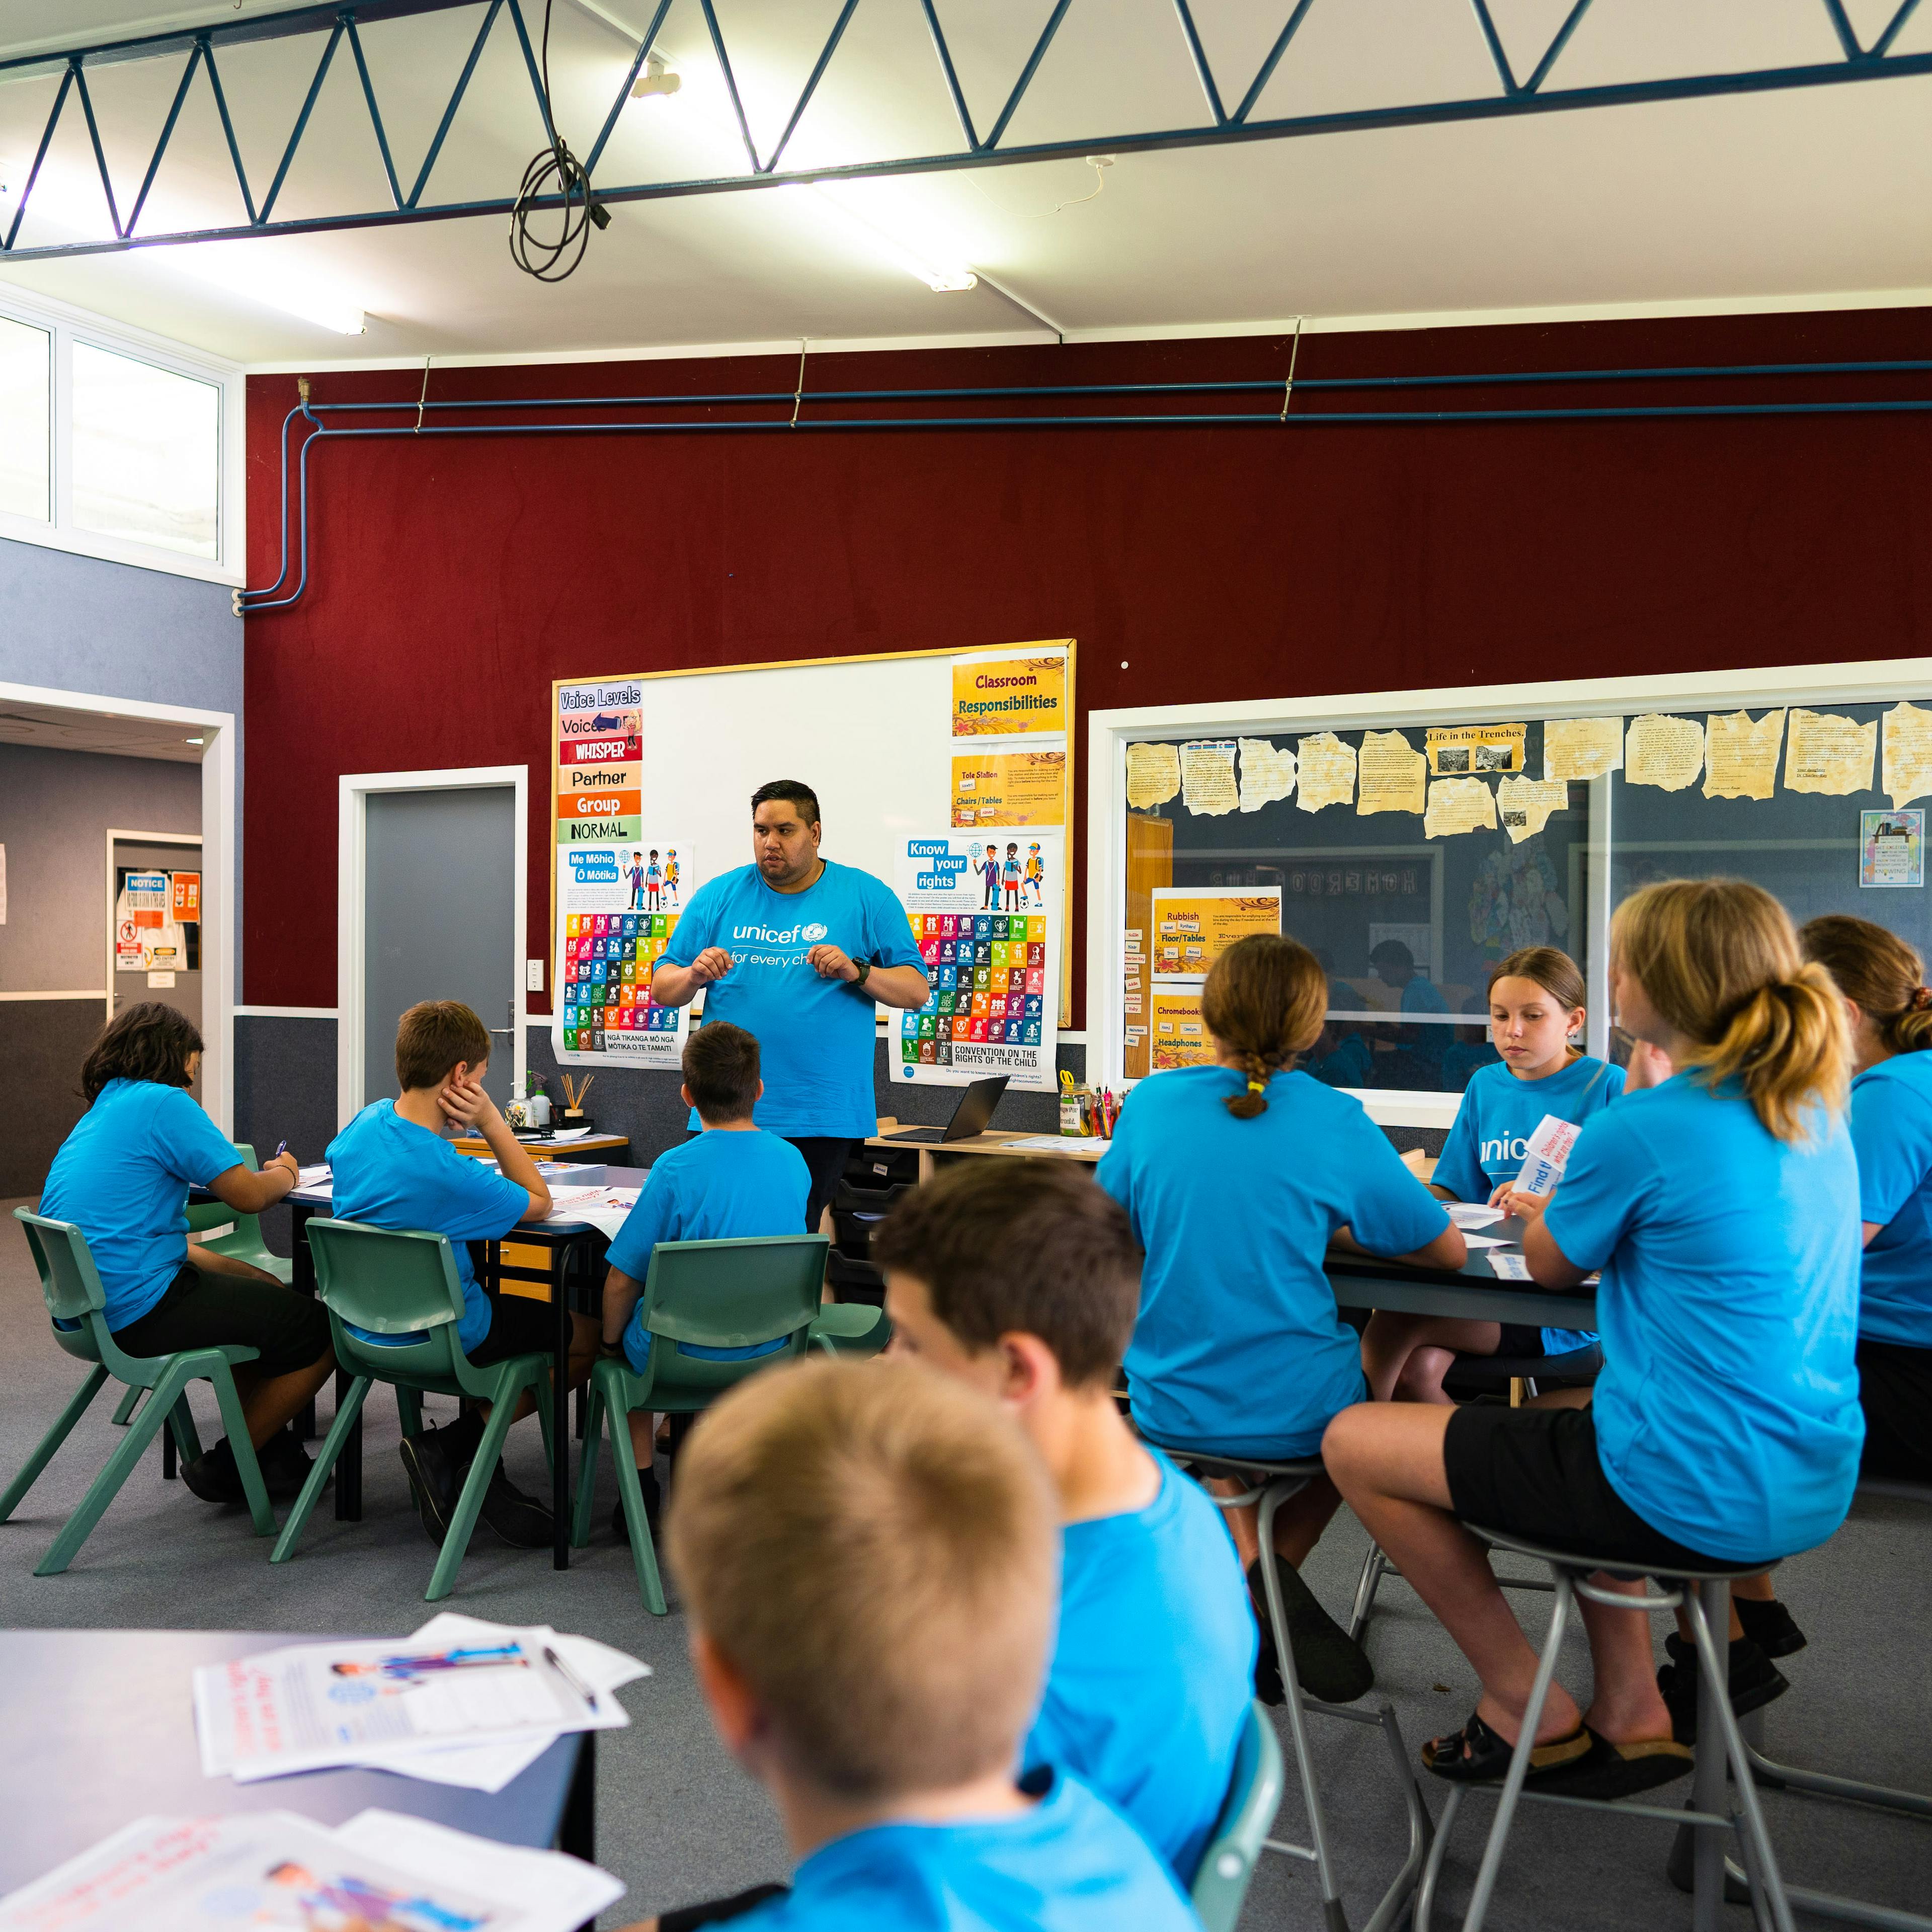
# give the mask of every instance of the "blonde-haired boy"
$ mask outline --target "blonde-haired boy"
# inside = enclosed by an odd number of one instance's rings
[[[748,1932],[808,1932],[853,1926],[1084,1932],[1131,1924],[1142,1932],[1180,1932],[1198,1924],[1171,1876],[1126,1820],[1087,1788],[1063,1774],[1016,1784],[1017,1748],[1037,1701],[1054,1622],[1058,1506],[1045,1472],[1023,1439],[983,1398],[928,1371],[819,1361],[752,1378],[710,1411],[683,1450],[668,1521],[668,1553],[686,1600],[695,1672],[725,1746],[774,1795],[798,1866],[792,1888],[734,1918]],[[735,1914],[736,1904],[671,1915],[680,1924]]]

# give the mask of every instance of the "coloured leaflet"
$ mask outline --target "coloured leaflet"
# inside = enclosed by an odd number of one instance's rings
[[[1544,1197],[1552,1192],[1561,1178],[1570,1152],[1581,1131],[1575,1124],[1546,1114],[1528,1138],[1527,1156],[1514,1184],[1516,1190]]]
[[[1155,1072],[1182,1066],[1213,1064],[1215,1055],[1202,1019],[1200,986],[1180,982],[1170,986],[1156,986],[1151,994],[1149,1046],[1150,1071]]]
[[[1861,887],[1918,887],[1924,885],[1924,808],[1907,808],[1888,811],[1864,811],[1861,814]]]
[[[693,861],[689,842],[667,834],[617,844],[562,845],[557,850],[556,902],[559,926],[551,1043],[559,1063],[674,1068],[680,1065],[687,1029],[687,1008],[656,1005],[650,996],[652,974],[676,927]]]
[[[1064,643],[1031,646],[1022,645],[956,658],[953,663],[951,735],[955,737],[1032,736],[1045,733],[1064,736],[1068,728],[1067,659]]]
[[[952,761],[952,820],[955,827],[981,826],[1022,828],[1035,825],[1062,826],[1065,824],[1066,767],[1064,750],[1000,752],[953,756]]]
[[[1156,888],[1151,893],[1154,939],[1153,972],[1156,983],[1178,977],[1199,982],[1220,956],[1238,939],[1256,932],[1278,934],[1281,930],[1281,895],[1279,889],[1204,890]]]
[[[932,1084],[963,1084],[989,1075],[1006,1073],[1017,1090],[1054,1091],[1064,892],[1064,832],[1056,828],[1032,828],[1022,836],[987,839],[951,831],[903,841],[896,862],[895,886],[919,946],[932,992],[921,1010],[899,1014],[899,1053],[895,1079]]]
[[[116,962],[117,971],[182,970],[190,966],[186,934],[175,913],[174,875],[166,872],[130,872],[124,874],[116,907]],[[199,874],[184,874],[183,878],[195,881],[194,920],[199,920]]]

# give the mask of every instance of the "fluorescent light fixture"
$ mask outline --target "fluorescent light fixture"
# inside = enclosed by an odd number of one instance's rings
[[[666,98],[678,92],[682,86],[682,76],[670,68],[665,56],[654,52],[647,58],[646,74],[635,82],[631,92],[633,99]]]
[[[978,277],[952,247],[924,223],[902,211],[888,212],[880,207],[877,197],[863,197],[864,207],[843,182],[820,182],[784,190],[789,195],[808,195],[851,232],[936,292],[969,291],[977,285]]]
[[[205,738],[199,736],[187,736],[183,742],[192,746],[202,746],[205,742]]]

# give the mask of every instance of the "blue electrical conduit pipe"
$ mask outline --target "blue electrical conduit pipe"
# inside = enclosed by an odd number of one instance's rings
[[[308,484],[310,449],[320,441],[482,436],[986,429],[1350,427],[1932,413],[1932,398],[1464,409],[1288,411],[1292,388],[1323,392],[1748,378],[1837,377],[1932,372],[1932,358],[1879,361],[1294,379],[1245,379],[1202,382],[652,395],[320,404],[304,399],[285,418],[280,434],[280,565],[272,584],[232,593],[237,616],[290,608],[304,596],[309,577]],[[1006,416],[772,418],[748,421],[551,422],[424,424],[428,412],[477,413],[523,410],[823,405],[860,403],[1254,394],[1282,394],[1283,407],[1260,412]],[[289,578],[289,430],[298,417],[308,424],[297,465],[298,581],[288,596],[278,596]],[[335,428],[323,422],[324,415],[374,413],[414,416],[410,424]]]

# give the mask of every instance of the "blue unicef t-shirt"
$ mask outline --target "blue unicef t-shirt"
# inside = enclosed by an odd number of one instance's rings
[[[1250,1120],[1234,1118],[1222,1103],[1245,1084],[1238,1070],[1204,1065],[1157,1073],[1135,1086],[1096,1175],[1126,1209],[1144,1255],[1138,1318],[1124,1364],[1135,1418],[1156,1440],[1277,1459],[1313,1455],[1331,1416],[1364,1396],[1358,1336],[1341,1318],[1322,1264],[1329,1238],[1345,1224],[1370,1252],[1395,1256],[1425,1247],[1450,1225],[1442,1204],[1416,1180],[1356,1100],[1300,1072],[1276,1075],[1268,1085],[1266,1112]]]
[[[501,1239],[518,1225],[530,1207],[530,1192],[484,1162],[459,1154],[448,1140],[398,1115],[391,1100],[366,1106],[336,1137],[326,1151],[332,1174],[332,1210],[335,1217],[388,1229],[441,1233],[451,1240],[465,1306],[456,1331],[466,1352],[476,1347],[487,1336],[491,1318],[490,1305],[477,1282],[465,1243],[470,1240]],[[373,1334],[352,1325],[350,1333],[377,1346],[406,1346],[397,1337]]]
[[[1603,1270],[1597,1303],[1606,1359],[1592,1402],[1599,1456],[1612,1488],[1648,1523],[1693,1550],[1729,1562],[1779,1558],[1822,1543],[1844,1519],[1856,1484],[1864,1430],[1855,1361],[1860,1254],[1856,1161],[1844,1120],[1820,1115],[1816,1140],[1791,1144],[1775,1138],[1734,1088],[1714,1091],[1691,1070],[1624,1097],[1588,1123],[1578,1138],[1543,1222],[1562,1254],[1578,1268]]]
[[[766,1131],[708,1130],[658,1156],[651,1168],[644,1187],[608,1252],[610,1263],[640,1284],[646,1280],[652,1250],[658,1242],[735,1239],[797,1234],[802,1227],[811,1180],[803,1156],[789,1142]],[[644,1325],[641,1297],[622,1336],[626,1353],[633,1370],[641,1374],[647,1366],[652,1338]],[[734,1359],[774,1352],[787,1346],[783,1340],[746,1349],[716,1350],[680,1344],[680,1352],[710,1359]]]
[[[1471,1077],[1432,1179],[1461,1202],[1486,1203],[1496,1187],[1515,1178],[1527,1156],[1528,1138],[1546,1114],[1580,1127],[1623,1091],[1624,1070],[1586,1055],[1553,1075],[1533,1082],[1520,1079],[1499,1061],[1481,1068]],[[1555,1355],[1584,1348],[1598,1339],[1592,1332],[1546,1328],[1541,1330],[1544,1353]]]
[[[1882,1341],[1932,1348],[1932,1052],[1918,1052],[1887,1058],[1856,1078],[1851,1090],[1851,1133],[1858,1162],[1861,1219],[1880,1227],[1863,1253],[1858,1331]]]
[[[1240,1738],[1252,1700],[1258,1634],[1234,1546],[1220,1510],[1199,1488],[1160,1457],[1161,1484],[1147,1508],[1065,1526],[1058,1636],[1040,1708],[1022,1750],[1024,1770],[1045,1766],[1071,1772],[1120,1810],[1186,1883],[1190,1882],[1227,1796]]]
[[[720,946],[734,959],[731,971],[704,989],[705,1018],[738,1024],[758,1038],[765,1090],[754,1110],[757,1124],[781,1136],[866,1138],[877,1130],[874,1072],[877,1004],[847,981],[820,976],[806,957],[814,946],[832,944],[854,960],[887,967],[924,964],[903,908],[883,882],[859,868],[826,862],[821,878],[802,892],[781,894],[766,884],[756,865],[740,868],[706,883],[683,913],[660,963],[687,968],[703,950]],[[694,1109],[690,1126],[701,1126]]]
[[[40,1196],[38,1212],[81,1228],[104,1287],[106,1324],[112,1332],[130,1324],[156,1306],[185,1262],[188,1243],[186,1191],[244,1162],[238,1149],[222,1134],[184,1088],[152,1082],[117,1079],[108,1082],[58,1150]]]
[[[891,1928],[891,1932],[1199,1932],[1199,1922],[1172,1874],[1124,1818],[1076,1779],[1061,1774],[1029,1810],[1012,1816],[941,1824],[887,1823],[864,1828],[824,1844],[798,1865],[790,1891],[766,1900],[734,1922],[749,1932],[854,1932],[854,1928]]]

